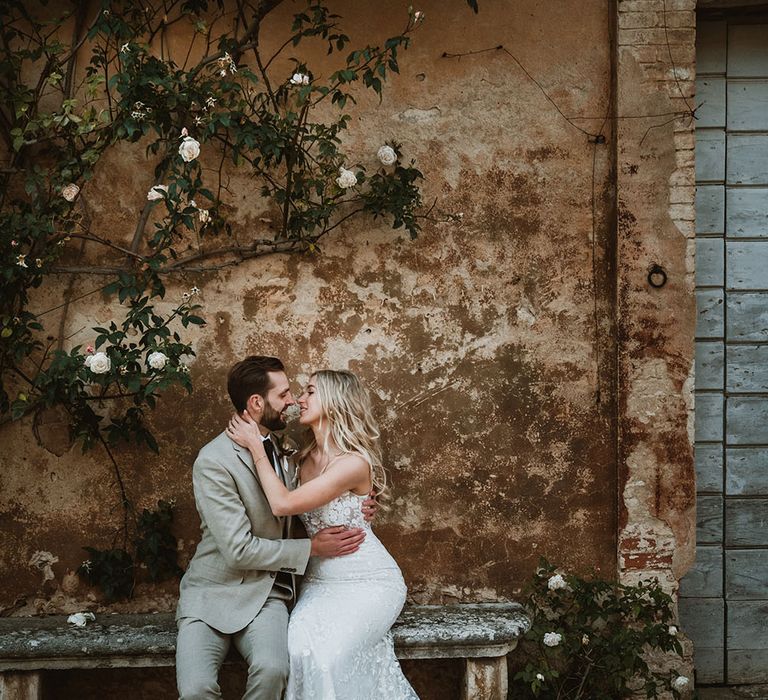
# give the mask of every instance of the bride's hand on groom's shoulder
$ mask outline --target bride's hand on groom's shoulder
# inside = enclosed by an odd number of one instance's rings
[[[253,449],[263,448],[261,437],[257,423],[251,419],[247,412],[243,412],[242,416],[237,414],[233,415],[225,431],[229,438],[242,447]]]

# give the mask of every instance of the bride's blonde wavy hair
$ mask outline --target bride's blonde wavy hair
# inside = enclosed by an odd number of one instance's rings
[[[372,485],[377,494],[377,499],[382,506],[389,498],[386,470],[383,465],[380,444],[380,432],[373,414],[370,396],[356,375],[346,370],[320,370],[312,374],[323,413],[322,421],[327,419],[330,428],[329,437],[343,453],[358,455],[371,465]],[[298,465],[318,446],[314,434],[310,430],[307,444],[300,450],[297,461]],[[322,447],[327,452],[327,444]]]

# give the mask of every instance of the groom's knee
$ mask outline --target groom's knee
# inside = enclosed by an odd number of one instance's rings
[[[177,683],[179,695],[179,700],[212,700],[221,697],[220,689],[217,680],[203,677],[191,678],[177,679]]]
[[[283,657],[275,656],[270,656],[253,659],[249,667],[249,681],[258,683],[265,686],[282,688],[286,685],[289,671],[289,662],[287,655]]]

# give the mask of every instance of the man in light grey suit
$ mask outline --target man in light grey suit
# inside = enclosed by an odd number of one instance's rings
[[[295,595],[294,574],[303,574],[310,556],[342,556],[356,551],[365,536],[362,530],[326,529],[310,539],[291,539],[290,517],[274,517],[260,485],[249,450],[239,447],[222,433],[202,448],[193,466],[194,495],[201,522],[202,538],[180,584],[180,595],[176,616],[178,628],[176,664],[178,689],[181,700],[221,699],[217,675],[232,642],[248,664],[246,700],[278,700],[282,695],[288,676],[287,630],[288,616],[287,604]],[[277,358],[251,356],[233,366],[228,377],[228,392],[237,412],[246,411],[259,424],[267,453],[279,475],[289,487],[293,484],[293,466],[272,440],[271,431],[285,428],[284,411],[295,402],[282,364]]]

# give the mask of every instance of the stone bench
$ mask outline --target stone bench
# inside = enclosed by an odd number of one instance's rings
[[[46,670],[174,666],[176,627],[172,614],[100,614],[83,629],[66,623],[66,616],[0,618],[0,700],[41,700],[41,674]],[[526,631],[529,621],[521,606],[513,602],[476,604],[409,606],[404,609],[393,629],[396,651],[400,659],[465,658],[466,662],[464,697],[485,700],[507,700],[507,670],[506,655],[515,648],[519,637]]]

